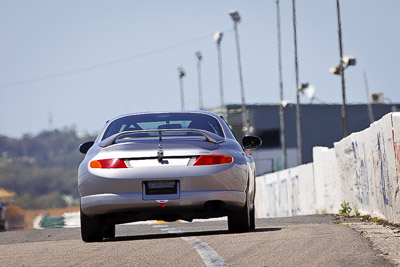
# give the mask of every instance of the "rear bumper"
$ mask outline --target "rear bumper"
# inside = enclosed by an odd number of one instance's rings
[[[138,193],[141,198],[143,183],[150,181],[179,181],[181,192],[208,192],[213,191],[217,192],[234,191],[245,191],[248,184],[247,165],[224,164],[222,165],[200,166],[195,167],[191,166],[181,166],[143,167],[123,169],[92,169],[78,178],[78,186],[80,197],[99,195],[106,195],[106,193],[122,195]]]
[[[234,209],[242,207],[245,204],[246,196],[245,192],[239,191],[181,191],[179,198],[172,199],[162,198],[155,200],[143,200],[142,193],[97,194],[81,197],[81,208],[84,213],[89,216],[112,213],[121,212],[155,210],[166,211],[170,209],[183,209],[187,210],[199,208],[203,208],[206,203],[210,201],[222,201],[228,209]],[[162,207],[157,203],[157,200],[167,200],[166,206]]]

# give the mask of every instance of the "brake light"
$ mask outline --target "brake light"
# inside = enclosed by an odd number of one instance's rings
[[[232,162],[233,160],[234,159],[230,156],[224,155],[202,155],[196,159],[193,165],[196,166],[206,165],[210,165],[227,164]]]
[[[125,163],[122,159],[103,159],[101,160],[95,160],[90,162],[90,167],[93,168],[127,168],[126,164]]]

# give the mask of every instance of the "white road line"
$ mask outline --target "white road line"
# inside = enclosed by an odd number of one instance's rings
[[[192,247],[196,249],[197,252],[202,259],[206,266],[213,267],[217,266],[219,267],[226,266],[226,265],[222,257],[210,246],[206,243],[195,237],[180,237],[187,242],[192,245]],[[164,228],[159,230],[167,231],[169,233],[180,235],[184,234],[184,232],[180,230],[173,228]]]
[[[156,224],[158,225],[153,225],[154,228],[168,228],[168,225],[162,224]]]

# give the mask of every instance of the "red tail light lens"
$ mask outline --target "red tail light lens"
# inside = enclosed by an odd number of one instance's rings
[[[206,165],[210,165],[227,164],[232,162],[233,160],[234,159],[230,156],[224,155],[202,155],[196,159],[193,165],[196,166]]]
[[[101,160],[95,160],[90,162],[90,167],[93,168],[127,168],[126,164],[125,163],[122,159],[103,159]]]

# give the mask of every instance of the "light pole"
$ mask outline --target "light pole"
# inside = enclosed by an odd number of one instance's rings
[[[203,102],[202,90],[201,73],[201,62],[203,58],[202,53],[199,51],[198,50],[195,54],[198,60],[197,65],[198,77],[198,81],[199,99],[199,109],[202,110],[204,109]]]
[[[295,79],[296,85],[296,123],[297,143],[297,147],[298,165],[302,165],[302,142],[301,123],[300,102],[299,81],[298,59],[297,46],[297,40],[296,11],[296,7],[295,0],[292,0],[293,23],[294,41],[294,46],[295,52],[294,50],[295,60],[295,75],[296,81]]]
[[[368,115],[370,124],[372,124],[374,122],[374,118],[373,111],[371,103],[370,95],[368,83],[366,71],[364,70],[363,74],[364,78],[364,82],[367,96],[368,112]]]
[[[350,56],[342,56],[341,34],[341,29],[340,22],[339,23],[339,40],[340,54],[341,56],[339,65],[336,66],[329,69],[330,72],[336,75],[340,75],[341,77],[342,91],[342,127],[343,137],[346,137],[348,135],[347,118],[346,96],[345,81],[345,74],[344,76],[345,71],[349,66],[353,66],[356,65],[356,60],[354,57]],[[340,15],[338,15],[339,21],[340,21]],[[338,10],[338,14],[340,14],[339,9]]]
[[[235,34],[236,44],[238,63],[239,75],[241,94],[242,119],[243,127],[242,131],[243,131],[245,135],[248,134],[249,128],[249,123],[247,117],[246,105],[245,100],[245,94],[244,90],[243,79],[241,63],[240,48],[239,41],[239,37],[237,24],[241,21],[241,18],[237,10],[231,10],[229,13],[234,23],[234,28]]]
[[[337,8],[338,29],[339,52],[340,60],[341,58],[340,65],[341,69],[340,73],[341,77],[342,93],[342,127],[343,137],[345,137],[348,135],[347,120],[347,114],[346,99],[345,78],[343,65],[342,61],[343,57],[342,36],[341,20],[340,11],[340,7],[339,0],[336,0]]]
[[[185,77],[185,72],[182,66],[179,66],[178,69],[179,77],[178,75],[179,79],[180,90],[181,102],[181,110],[184,110],[185,108],[184,98],[183,81],[183,77]]]
[[[225,106],[224,102],[223,83],[222,63],[221,46],[221,42],[223,37],[223,33],[218,31],[217,31],[214,36],[214,42],[216,43],[217,47],[218,60],[219,74],[219,84],[220,102],[220,106],[221,110],[223,110]]]
[[[280,11],[279,0],[276,0],[277,23],[277,28],[278,50],[278,61],[279,75],[280,97],[280,106],[279,110],[280,122],[280,133],[281,145],[282,155],[283,169],[287,168],[286,144],[285,139],[285,131],[284,112],[284,108],[283,103],[284,99],[283,86],[282,69],[281,54],[281,37],[280,16]]]

